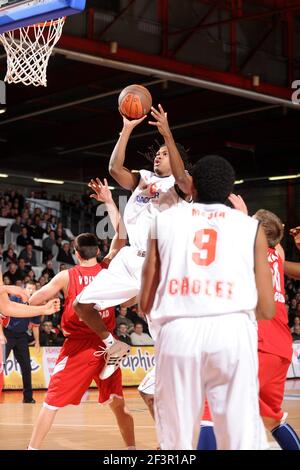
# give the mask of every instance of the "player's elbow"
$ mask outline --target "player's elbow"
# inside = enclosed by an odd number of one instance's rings
[[[272,298],[259,303],[257,307],[257,318],[260,320],[270,320],[275,316],[276,310],[276,305],[272,295]]]
[[[35,296],[33,295],[29,300],[29,305],[34,306],[39,306],[44,304],[48,300],[47,297],[43,296]]]
[[[272,299],[268,304],[267,308],[265,310],[265,315],[266,319],[270,320],[275,316],[276,312],[276,305],[273,299],[272,297]]]
[[[114,163],[110,163],[109,166],[109,171],[110,175],[114,178],[118,175],[118,170],[115,164]]]

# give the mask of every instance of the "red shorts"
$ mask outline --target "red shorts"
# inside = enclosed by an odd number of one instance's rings
[[[260,415],[264,417],[272,418],[278,421],[282,419],[284,413],[281,408],[284,396],[284,388],[288,370],[290,364],[290,360],[269,353],[258,351],[259,363],[259,393]]]
[[[92,337],[83,339],[72,339],[68,338],[65,342],[58,358],[49,385],[47,394],[45,399],[44,406],[48,407],[59,408],[72,404],[77,406],[81,401],[82,397],[89,387],[93,379],[94,379],[98,387],[99,393],[99,403],[103,404],[109,401],[114,397],[123,398],[122,381],[121,369],[117,369],[112,376],[105,380],[99,380],[99,374],[105,363],[104,356],[95,357],[93,353],[99,349],[99,343],[102,344],[99,338]]]

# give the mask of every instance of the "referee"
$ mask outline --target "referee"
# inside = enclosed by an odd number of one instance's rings
[[[33,327],[33,333],[35,340],[35,347],[39,350],[39,331],[40,317],[28,318],[16,318],[10,317],[8,324],[4,327],[4,332],[7,342],[5,350],[6,359],[7,359],[12,349],[16,359],[20,365],[23,384],[23,403],[35,403],[32,393],[31,364],[28,341],[28,336],[27,331],[30,325]],[[35,283],[31,281],[26,284],[25,291],[29,297],[36,291],[36,287]],[[10,296],[10,300],[17,302],[20,302],[20,298]]]

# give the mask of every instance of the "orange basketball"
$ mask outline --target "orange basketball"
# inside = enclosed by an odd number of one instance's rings
[[[119,109],[122,115],[130,119],[138,119],[149,113],[152,103],[152,97],[149,91],[144,86],[133,84],[135,85],[130,85],[123,89],[119,96],[118,101],[119,105]]]

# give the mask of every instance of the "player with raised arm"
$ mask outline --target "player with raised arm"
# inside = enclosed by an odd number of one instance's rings
[[[107,346],[107,333],[103,329],[95,312],[95,308],[103,309],[109,306],[121,304],[137,295],[140,288],[142,266],[146,253],[148,233],[154,216],[174,205],[185,204],[185,199],[191,196],[191,177],[186,173],[184,161],[187,165],[187,156],[182,146],[175,143],[170,130],[166,114],[160,105],[158,110],[152,107],[152,115],[157,120],[149,123],[158,127],[158,129],[165,141],[156,153],[153,160],[154,166],[153,171],[141,170],[137,173],[129,171],[124,165],[126,148],[131,134],[134,128],[143,121],[145,117],[137,120],[129,120],[123,117],[123,128],[118,141],[112,153],[109,166],[110,173],[123,188],[131,190],[132,194],[126,206],[124,214],[124,221],[130,244],[122,249],[112,261],[108,269],[100,272],[93,282],[77,297],[74,307],[80,318],[99,334]],[[113,353],[107,350],[107,360],[108,366],[102,371],[101,378],[108,377],[119,365],[123,354]]]
[[[116,370],[107,380],[100,380],[99,375],[105,364],[103,353],[99,349],[105,350],[105,345],[99,340],[99,336],[80,320],[73,309],[73,302],[76,297],[94,278],[103,268],[103,264],[96,261],[99,253],[98,242],[95,234],[85,233],[78,236],[75,241],[76,256],[79,261],[79,265],[59,273],[46,285],[41,288],[31,299],[32,304],[38,303],[62,291],[65,297],[65,306],[61,323],[63,332],[66,337],[52,375],[45,400],[33,432],[28,449],[34,450],[39,448],[50,429],[57,412],[61,408],[71,404],[78,405],[94,378],[99,390],[99,403],[104,404],[108,402],[116,418],[122,436],[128,449],[135,449],[134,425],[133,419],[125,405],[122,388],[122,378],[121,369]],[[90,186],[96,193],[92,196],[98,201],[105,202],[114,226],[119,231],[118,224],[123,223],[119,220],[118,211],[113,202],[106,180],[103,186],[99,179],[91,181]],[[112,334],[115,328],[115,309],[110,307],[97,312],[104,323],[108,332]],[[113,242],[112,250],[118,249]]]

